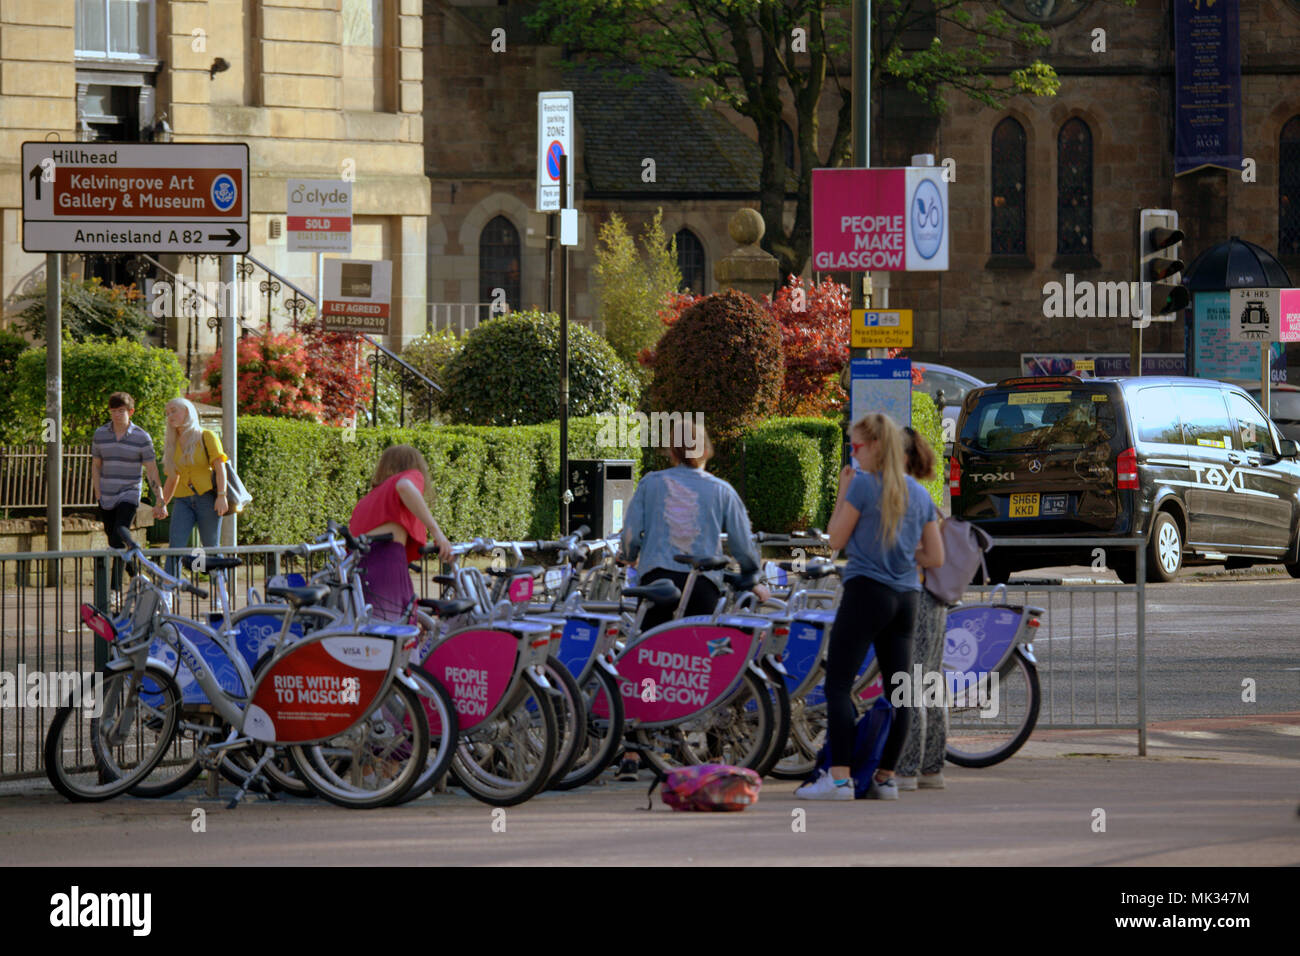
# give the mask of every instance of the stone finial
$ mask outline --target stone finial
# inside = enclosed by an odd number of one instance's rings
[[[752,208],[741,208],[729,221],[729,234],[739,246],[715,264],[714,271],[715,278],[722,289],[734,288],[756,298],[772,294],[780,276],[780,261],[757,245],[765,233],[765,224],[760,214]]]
[[[765,223],[758,211],[751,208],[741,208],[730,219],[728,228],[731,238],[741,246],[757,245],[765,233]]]

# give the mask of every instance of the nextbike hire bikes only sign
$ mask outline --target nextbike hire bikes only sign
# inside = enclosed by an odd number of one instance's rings
[[[287,252],[352,252],[352,230],[353,182],[344,180],[287,180],[286,210]]]
[[[909,348],[913,346],[913,313],[911,309],[853,309],[851,313],[850,344],[852,348]]]
[[[324,259],[323,293],[321,313],[326,331],[389,334],[392,269],[392,261],[353,261],[337,259]]]
[[[249,250],[248,203],[248,145],[227,143],[143,144],[31,142],[22,144],[23,206],[23,249],[28,252],[79,252],[243,253]]]
[[[945,167],[906,167],[873,169],[821,169],[813,171],[813,268],[819,271],[942,271],[948,269],[949,232],[948,184],[943,177]]]

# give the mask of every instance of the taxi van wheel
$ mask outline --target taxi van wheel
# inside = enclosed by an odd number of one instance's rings
[[[1158,512],[1152,524],[1149,538],[1147,558],[1147,580],[1153,582],[1168,582],[1174,580],[1182,566],[1183,542],[1178,524],[1168,512]]]

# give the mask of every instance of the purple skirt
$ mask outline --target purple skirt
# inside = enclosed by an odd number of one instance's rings
[[[415,596],[408,565],[405,545],[390,541],[372,546],[369,552],[361,557],[359,564],[366,599],[371,605],[375,616],[388,621],[403,621],[403,612]]]

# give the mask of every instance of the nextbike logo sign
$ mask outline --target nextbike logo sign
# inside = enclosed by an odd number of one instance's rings
[[[913,191],[909,207],[911,214],[910,247],[915,249],[926,260],[933,259],[942,246],[946,233],[944,226],[945,205],[937,187],[932,179],[921,179]]]
[[[935,271],[948,269],[948,186],[941,167],[910,167],[889,169],[822,169],[813,172],[813,246],[814,268],[821,270]]]

